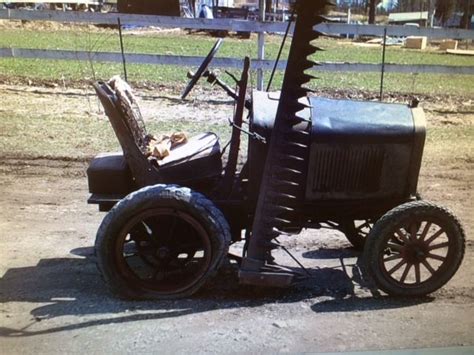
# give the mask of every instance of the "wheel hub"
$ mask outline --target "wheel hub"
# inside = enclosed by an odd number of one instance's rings
[[[159,247],[156,252],[156,256],[158,259],[159,260],[165,260],[170,258],[171,252],[169,248],[164,246],[163,247]]]
[[[412,264],[418,264],[425,260],[428,253],[429,253],[428,249],[428,245],[418,240],[416,241],[407,243],[401,250],[401,254],[404,259],[408,262]]]

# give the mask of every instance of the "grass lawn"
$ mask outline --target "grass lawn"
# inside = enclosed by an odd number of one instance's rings
[[[99,152],[120,151],[120,147],[110,124],[108,120],[100,119],[96,116],[63,115],[59,116],[40,112],[29,115],[0,111],[0,154],[4,157],[44,158],[88,160]],[[189,120],[147,121],[147,131],[162,133],[180,131],[185,131],[191,136],[204,132],[211,131],[219,135],[224,145],[230,137],[231,130],[228,125],[221,123],[196,122]]]
[[[116,30],[93,30],[89,27],[77,26],[77,29],[52,31],[23,29],[0,29],[0,47],[59,49],[97,51],[120,51],[118,35]],[[72,61],[1,58],[0,63],[0,74],[9,77],[66,81],[90,80],[96,78],[107,78],[114,74],[123,72],[121,64],[109,63],[93,63]],[[205,56],[216,39],[202,34],[186,35],[174,32],[156,35],[138,35],[125,31],[124,44],[126,52],[178,55],[194,55]],[[433,94],[450,94],[472,96],[474,92],[474,81],[471,76],[424,74],[417,75],[405,74],[386,74],[385,89],[393,92]],[[381,48],[365,48],[357,47],[343,40],[319,39],[314,43],[326,50],[318,53],[313,59],[321,61],[341,61],[367,63],[379,63],[381,58]],[[473,57],[454,56],[430,51],[426,52],[389,47],[386,56],[387,63],[410,64],[432,64],[466,66],[474,64]],[[133,82],[151,81],[180,88],[186,83],[186,73],[190,68],[171,66],[136,65],[128,64],[129,80]],[[358,89],[378,91],[380,77],[379,73],[316,73],[321,80],[312,81],[310,86],[321,88]],[[256,57],[257,50],[255,37],[249,40],[226,38],[217,56],[222,57],[242,57],[246,55]],[[281,38],[277,36],[267,36],[266,47],[266,59],[272,59],[276,57]],[[274,88],[279,88],[282,80],[281,72],[275,76]],[[288,44],[283,55],[284,59],[288,53]]]
[[[32,113],[28,115],[8,112],[0,110],[0,152],[3,157],[14,157],[35,158],[42,157],[86,160],[99,152],[120,150],[118,142],[108,121],[97,116],[61,115],[53,115],[41,112]],[[449,165],[456,163],[452,158],[461,159],[464,163],[471,162],[474,155],[474,148],[472,144],[474,137],[474,125],[449,125],[445,126],[429,126],[425,150],[424,164],[445,164]],[[207,131],[215,132],[221,138],[222,146],[230,139],[231,128],[225,123],[216,123],[204,121],[180,120],[168,120],[166,121],[147,121],[148,132],[162,132],[185,131],[191,136],[195,134]],[[244,139],[242,152],[246,151],[246,139]]]
[[[108,121],[100,119],[96,115],[52,114],[44,110],[31,110],[26,114],[16,110],[0,109],[0,152],[5,156],[25,156],[34,157],[47,156],[85,159],[99,152],[119,149],[118,144]],[[98,51],[120,51],[117,30],[91,28],[86,26],[75,26],[55,31],[50,30],[10,29],[0,28],[0,47],[60,49]],[[2,58],[0,62],[0,76],[35,80],[84,81],[107,78],[122,71],[122,64],[73,61],[22,59]],[[183,35],[183,31],[149,35],[136,35],[126,31],[124,36],[126,52],[135,52],[178,55],[205,55],[216,39],[202,34]],[[474,81],[471,76],[414,74],[389,74],[385,78],[385,90],[393,92],[474,96]],[[428,159],[446,159],[455,152],[464,151],[468,156],[472,156],[473,127],[469,126],[431,126],[427,139]],[[381,54],[379,48],[359,48],[344,40],[320,39],[316,44],[327,50],[318,53],[316,59],[322,61],[345,61],[367,63],[379,63]],[[128,71],[131,82],[153,82],[180,89],[185,85],[187,68],[175,66],[160,66],[128,64]],[[320,80],[311,81],[312,87],[379,91],[379,73],[317,73]],[[388,47],[387,52],[387,62],[410,64],[474,65],[474,59],[437,53],[432,51],[424,52]],[[191,135],[203,131],[215,131],[225,142],[231,131],[226,124],[203,121],[197,123],[191,120],[169,121],[150,121],[148,125],[151,132],[186,131]],[[217,56],[226,57],[242,57],[246,54],[256,58],[256,38],[248,40],[227,37]],[[281,38],[276,36],[267,36],[266,58],[276,58]],[[278,89],[283,78],[280,71],[276,76],[273,88]],[[283,58],[288,53],[287,44]],[[203,80],[199,85],[206,85]]]

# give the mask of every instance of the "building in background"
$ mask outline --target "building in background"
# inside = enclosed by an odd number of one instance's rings
[[[410,24],[417,24],[421,27],[427,26],[428,20],[428,11],[420,11],[418,12],[410,12],[394,13],[390,13],[388,18],[389,24],[399,25]]]

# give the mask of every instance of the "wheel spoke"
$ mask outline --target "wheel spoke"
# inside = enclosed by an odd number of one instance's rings
[[[197,242],[194,242],[190,243],[183,243],[179,244],[176,248],[176,250],[186,250],[190,249],[195,250],[202,250],[202,249],[201,245]]]
[[[151,228],[144,222],[146,221],[142,221],[141,223],[145,229],[147,234],[149,235],[147,236],[152,236],[153,232]]]
[[[444,257],[434,254],[430,253],[426,255],[428,256],[427,257],[440,261],[444,262],[446,259],[446,257]]]
[[[371,227],[370,229],[370,223],[371,222],[367,221],[366,222],[360,225],[357,229],[360,231],[364,228],[368,228],[370,231]]]
[[[417,263],[414,265],[415,269],[415,283],[418,284],[421,282],[420,268],[420,264],[418,263]]]
[[[398,244],[392,243],[388,242],[390,243],[387,243],[387,245],[391,250],[395,250],[399,252],[400,252],[403,246]]]
[[[394,267],[389,270],[388,269],[388,273],[391,275],[392,274],[402,267],[403,265],[407,263],[407,261],[405,260],[401,260],[401,261],[394,266]]]
[[[404,270],[402,275],[399,281],[399,282],[403,283],[405,280],[410,270],[413,265],[414,264],[408,263]]]
[[[423,230],[420,236],[420,241],[424,241],[425,238],[432,224],[431,222],[427,222],[424,229]]]
[[[439,228],[441,229],[439,230],[434,234],[427,240],[424,242],[428,245],[432,243],[430,242],[432,242],[443,233],[444,233],[444,232],[443,228]]]
[[[433,275],[435,272],[435,271],[432,267],[428,262],[427,260],[422,260],[421,262],[426,269]]]
[[[416,238],[419,227],[418,228],[417,223],[413,222],[412,223],[409,227],[410,231],[409,233],[409,237],[411,241],[416,241],[417,238]]]
[[[160,269],[162,268],[157,267],[156,268],[151,278],[149,279],[154,280],[163,280],[165,276],[166,272]],[[160,279],[157,278],[160,273]]]
[[[150,243],[156,246],[158,245],[157,241],[154,237],[155,232],[153,229],[154,226],[152,225],[148,222],[148,224],[144,221],[142,221],[142,225],[143,225],[146,231],[147,235],[148,238],[145,240],[152,242]]]
[[[448,247],[449,247],[450,243],[449,242],[445,242],[443,243],[442,243],[430,246],[430,247],[427,249],[431,251],[432,250]]]
[[[167,241],[171,240],[173,235],[174,230],[176,226],[177,217],[175,213],[173,220],[172,225],[169,232],[168,236],[166,240]],[[176,211],[173,212],[176,213]]]
[[[406,243],[409,242],[409,241],[405,234],[402,230],[403,229],[399,229],[394,233],[402,239],[402,241]]]
[[[385,262],[396,260],[401,258],[403,257],[399,254],[394,254],[392,255],[391,255],[384,259],[382,260]]]

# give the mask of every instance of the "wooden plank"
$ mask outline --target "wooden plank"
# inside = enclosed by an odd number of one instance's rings
[[[470,56],[474,56],[474,50],[470,50],[452,49],[448,49],[445,51],[449,54],[459,55]]]
[[[66,11],[54,11],[0,10],[0,19],[33,20],[40,20],[64,22],[79,22],[99,24],[116,24],[119,16],[123,25],[156,26],[170,28],[182,28],[237,31],[283,33],[286,29],[286,23],[280,22],[249,21],[236,19],[193,19],[165,16],[106,13],[101,13]],[[431,38],[474,39],[474,30],[457,29],[419,28],[412,26],[405,26],[391,25],[387,26],[377,25],[363,25],[336,23],[322,23],[315,28],[319,31],[331,34],[339,34],[366,35],[382,37],[386,27],[388,36],[425,36]]]
[[[122,60],[121,54],[117,52],[94,52],[62,50],[26,49],[22,48],[0,48],[0,57],[15,58],[33,58],[55,60],[73,60],[107,62],[115,62],[120,63]],[[195,56],[181,56],[141,54],[125,53],[126,63],[162,65],[173,65],[189,67],[195,67],[200,65],[204,58]],[[474,66],[454,66],[432,65],[411,65],[385,64],[385,71],[393,73],[420,73],[451,74],[474,75]],[[312,69],[316,71],[331,72],[381,72],[381,64],[363,63],[327,62],[320,62]],[[242,68],[243,60],[235,58],[214,58],[211,64],[212,67],[229,68]],[[252,60],[251,67],[253,70],[258,69],[271,70],[274,63],[272,60]],[[286,61],[279,61],[278,70],[283,70],[286,66]]]

